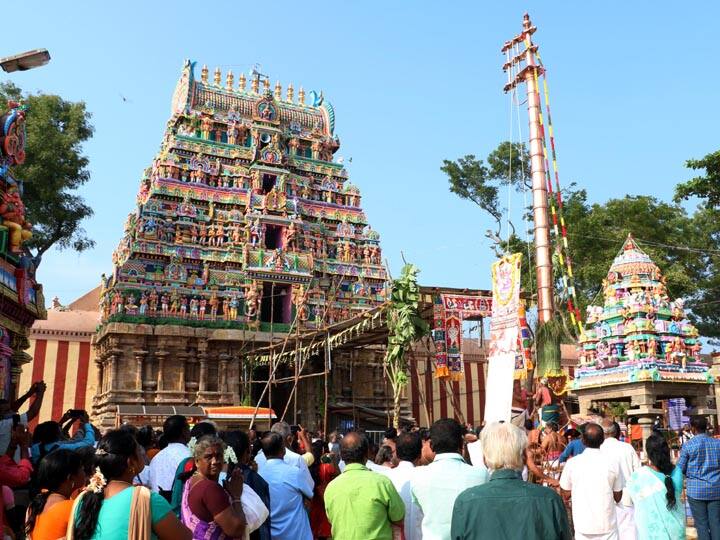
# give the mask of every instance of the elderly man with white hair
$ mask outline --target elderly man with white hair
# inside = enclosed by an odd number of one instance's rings
[[[489,538],[528,540],[571,540],[572,536],[565,508],[560,496],[549,488],[523,481],[521,475],[525,462],[525,452],[528,442],[525,431],[509,423],[492,423],[484,428],[481,434],[484,461],[491,473],[490,482],[463,491],[456,500],[452,514],[451,540],[477,540]]]

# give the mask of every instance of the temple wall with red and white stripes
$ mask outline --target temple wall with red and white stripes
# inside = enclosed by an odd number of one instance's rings
[[[24,393],[34,381],[45,380],[47,388],[39,416],[34,421],[32,425],[49,420],[58,420],[67,409],[84,409],[90,412],[92,408],[92,401],[98,385],[98,373],[94,360],[94,354],[91,340],[99,320],[99,312],[81,308],[92,307],[92,302],[83,302],[84,296],[66,308],[56,306],[48,310],[48,319],[36,321],[30,332],[30,347],[27,352],[32,358],[31,362],[23,366],[18,391],[19,395]]]
[[[463,372],[460,381],[441,380],[434,376],[434,355],[430,351],[422,352],[416,348],[414,352],[414,361],[410,362],[411,373],[408,398],[412,411],[412,415],[420,426],[428,426],[440,418],[453,417],[462,422],[477,426],[483,422],[486,393],[485,386],[487,371],[487,359],[485,349],[472,340],[464,340],[463,345]],[[571,377],[578,358],[573,346],[562,345],[562,369]]]

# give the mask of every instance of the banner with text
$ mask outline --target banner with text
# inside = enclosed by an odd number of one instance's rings
[[[511,417],[513,386],[518,350],[518,331],[520,300],[520,278],[522,254],[516,253],[503,258],[492,265],[492,283],[493,287],[492,316],[490,328],[490,345],[488,357],[488,372],[486,387],[485,422],[510,421]]]

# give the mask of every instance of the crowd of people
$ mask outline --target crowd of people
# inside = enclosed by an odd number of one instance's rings
[[[656,431],[645,441],[646,465],[631,445],[621,441],[620,425],[610,419],[587,423],[567,440],[555,424],[525,430],[510,423],[490,423],[480,430],[469,430],[453,419],[440,419],[427,428],[388,429],[379,446],[361,430],[332,434],[312,433],[281,421],[266,432],[219,429],[207,420],[191,425],[185,416],[168,416],[161,430],[127,425],[101,433],[91,423],[85,410],[68,410],[59,421],[40,423],[31,435],[26,425],[38,414],[46,386],[40,381],[15,403],[0,402],[0,480],[4,504],[0,506],[0,524],[6,538],[39,540],[150,539],[366,540],[593,539],[685,539],[686,499],[700,540],[720,540],[720,441],[707,435],[707,419],[695,416],[675,465],[666,438]],[[539,466],[534,456],[539,452],[565,464],[554,473]],[[27,413],[18,415],[18,409],[34,396]],[[30,494],[24,505],[21,493]]]

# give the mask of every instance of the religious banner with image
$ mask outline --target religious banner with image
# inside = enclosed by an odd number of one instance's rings
[[[461,381],[463,377],[462,343],[463,337],[463,320],[487,317],[491,315],[492,303],[491,298],[485,296],[450,294],[440,294],[433,297],[433,323],[432,338],[436,348],[435,359],[435,378]]]
[[[510,421],[511,415],[513,384],[516,367],[518,348],[520,302],[520,274],[522,254],[517,253],[502,258],[492,265],[492,284],[493,288],[492,317],[490,328],[490,347],[488,357],[488,372],[486,386],[485,422]]]

